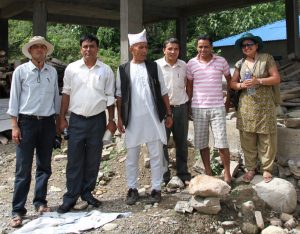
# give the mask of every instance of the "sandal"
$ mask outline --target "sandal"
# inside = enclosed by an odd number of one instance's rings
[[[10,221],[10,226],[14,228],[16,228],[22,226],[22,222],[23,220],[22,216],[18,215],[14,215]]]
[[[272,174],[268,171],[264,171],[263,174],[263,179],[265,183],[268,183],[273,179]]]
[[[242,180],[247,183],[250,183],[254,177],[256,173],[255,174],[255,170],[250,170],[246,172],[243,177]]]
[[[41,215],[46,212],[51,212],[51,208],[46,205],[41,205],[37,207],[36,206],[36,211]]]

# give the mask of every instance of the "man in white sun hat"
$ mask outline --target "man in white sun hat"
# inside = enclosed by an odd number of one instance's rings
[[[56,133],[56,124],[55,115],[59,113],[59,95],[57,77],[57,73],[55,69],[45,63],[46,56],[53,52],[54,47],[41,36],[34,36],[23,46],[22,51],[25,56],[31,60],[17,67],[13,74],[8,111],[6,112],[12,117],[12,139],[16,144],[16,169],[14,191],[12,205],[12,218],[9,224],[13,227],[18,227],[22,225],[22,221],[27,211],[25,205],[30,187],[32,162],[33,162],[34,150],[36,153],[36,177],[33,203],[37,212],[41,213],[51,211],[47,204],[46,196],[48,180],[51,175],[51,160],[53,145]]]
[[[140,152],[140,145],[146,144],[149,152],[151,168],[152,186],[151,190],[150,203],[160,202],[161,198],[161,186],[163,171],[162,165],[163,153],[163,145],[167,142],[164,122],[167,127],[172,127],[172,118],[168,95],[163,79],[163,75],[161,70],[156,63],[148,61],[146,59],[148,48],[145,29],[141,33],[128,35],[130,47],[130,51],[133,57],[131,61],[120,66],[117,73],[116,87],[116,91],[118,114],[118,129],[121,133],[125,133],[125,143],[127,150],[126,171],[128,191],[126,201],[127,205],[132,205],[136,203],[139,197],[137,187],[138,169],[139,165],[138,161]]]

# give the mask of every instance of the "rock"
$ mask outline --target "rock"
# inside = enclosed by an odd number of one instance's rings
[[[146,189],[145,188],[141,188],[139,189],[138,190],[139,196],[144,197],[146,196]]]
[[[268,227],[263,230],[262,230],[261,234],[286,234],[286,233],[281,227],[275,226],[268,226]]]
[[[243,233],[244,234],[257,234],[258,232],[259,231],[257,226],[253,224],[248,222],[244,222],[242,225],[241,229]]]
[[[190,194],[197,196],[207,197],[211,197],[222,196],[227,194],[230,192],[231,188],[227,183],[220,179],[215,178],[211,176],[205,175],[198,175],[191,180],[189,186],[189,190]]]
[[[118,224],[114,223],[108,223],[104,225],[103,225],[102,229],[105,231],[111,231],[117,228],[118,226]]]
[[[126,160],[126,156],[125,156],[121,158],[120,158],[118,162],[121,163],[125,161]]]
[[[180,178],[176,176],[172,177],[172,178],[167,185],[167,188],[174,189],[180,188],[184,188],[185,186]]]
[[[290,230],[296,227],[297,225],[294,219],[295,218],[291,218],[291,219],[284,223],[284,227]]]
[[[293,185],[289,182],[283,179],[278,178],[274,178],[268,183],[263,183],[263,177],[257,174],[251,182],[256,186],[253,186],[254,190],[256,191],[258,196],[268,204],[273,209],[278,212],[291,213],[295,211],[297,204],[297,194],[295,189]]]
[[[281,213],[280,218],[283,222],[287,222],[288,220],[293,219],[293,215],[292,215],[285,213]]]
[[[273,226],[277,226],[281,227],[282,225],[282,221],[279,219],[275,217],[274,217],[270,219],[270,224]]]
[[[49,192],[61,192],[62,190],[60,188],[53,186],[51,186],[49,190]]]
[[[224,234],[225,232],[226,231],[222,228],[218,228],[216,233],[219,234]]]
[[[236,221],[225,221],[221,223],[221,226],[226,229],[226,228],[229,229],[234,227],[238,225],[237,224]]]
[[[202,213],[209,214],[218,214],[221,209],[220,202],[220,198],[214,197],[209,197],[203,198],[199,196],[192,196],[192,197],[189,202],[190,206],[191,206],[196,210]]]
[[[300,118],[287,118],[285,122],[286,127],[289,128],[299,128],[300,126]]]
[[[0,134],[0,140],[1,144],[6,145],[8,144],[8,140],[4,135]]]
[[[185,201],[178,201],[176,204],[175,208],[174,209],[175,211],[180,213],[184,213],[189,212],[187,213],[192,213],[193,209],[193,208],[190,204],[189,202]]]
[[[204,166],[202,160],[197,160],[193,166],[192,169],[196,172],[201,174],[205,174],[205,171]]]
[[[246,201],[248,202],[244,202],[241,207],[242,214],[244,214],[244,215],[248,213],[253,213],[255,209],[255,205],[254,205],[253,201]]]
[[[98,180],[102,180],[104,176],[104,173],[100,171],[98,173],[98,177],[97,178]]]
[[[106,161],[109,160],[110,156],[111,150],[103,149],[102,151],[102,155],[101,159],[102,161]]]
[[[77,202],[75,206],[72,208],[75,210],[83,210],[87,208],[89,204],[85,201],[80,201],[78,202]]]
[[[67,154],[68,150],[68,148],[66,147],[62,149],[62,153],[65,154]]]
[[[144,167],[146,168],[150,168],[150,158],[149,157],[145,157],[144,160]]]
[[[299,165],[300,161],[293,160],[289,159],[291,160],[288,160],[288,165],[291,173],[296,176],[299,177],[300,177],[300,169]]]
[[[264,219],[263,221],[262,213],[259,211],[255,211],[254,213],[257,227],[262,230],[263,228],[264,230]]]
[[[54,161],[66,160],[67,159],[67,155],[55,155],[54,157]]]

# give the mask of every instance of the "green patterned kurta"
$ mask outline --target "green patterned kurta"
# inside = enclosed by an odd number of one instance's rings
[[[240,97],[238,109],[237,114],[237,129],[247,132],[263,134],[271,134],[276,132],[276,111],[274,97],[273,86],[255,85],[256,93],[248,97],[246,89],[242,90]],[[268,54],[259,54],[257,63],[253,72],[253,76],[260,78],[264,78],[269,76],[268,69],[276,65],[274,60],[272,56]],[[242,80],[243,80],[245,72],[247,65],[241,60],[235,64],[236,69],[240,69],[240,75]]]

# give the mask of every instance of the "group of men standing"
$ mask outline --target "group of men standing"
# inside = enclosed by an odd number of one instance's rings
[[[187,185],[191,178],[187,165],[188,149],[187,145],[188,123],[188,114],[191,105],[194,120],[195,136],[195,147],[200,150],[206,173],[212,176],[208,145],[209,125],[211,125],[216,147],[219,151],[225,169],[224,180],[229,183],[231,179],[229,169],[229,153],[226,132],[225,114],[228,103],[223,101],[222,84],[222,74],[229,81],[231,77],[227,60],[212,54],[212,40],[208,37],[200,37],[197,42],[198,55],[187,63],[178,59],[180,50],[179,41],[173,38],[166,40],[163,46],[164,57],[154,62],[146,60],[148,47],[145,30],[140,33],[128,35],[132,61],[119,66],[116,79],[110,67],[98,60],[99,40],[93,35],[83,36],[80,40],[81,59],[68,65],[65,71],[60,112],[56,69],[45,63],[46,56],[53,52],[53,46],[42,37],[33,37],[23,48],[23,54],[31,60],[17,67],[13,75],[11,94],[8,113],[12,116],[12,137],[17,145],[16,154],[16,171],[11,226],[16,227],[21,226],[23,217],[26,213],[25,205],[29,191],[34,150],[36,154],[36,182],[33,203],[39,213],[50,211],[46,198],[48,180],[51,174],[51,155],[55,133],[60,134],[63,129],[68,129],[69,134],[68,147],[68,159],[66,173],[66,183],[67,191],[63,197],[63,203],[58,207],[57,212],[64,213],[72,209],[79,197],[94,207],[99,207],[102,203],[92,195],[96,182],[101,159],[103,134],[107,129],[113,134],[118,127],[119,133],[125,133],[125,145],[127,149],[126,174],[128,189],[126,203],[133,206],[138,200],[138,176],[140,148],[142,144],[146,144],[149,152],[151,171],[151,191],[149,203],[161,202],[161,184],[163,179],[166,184],[170,179],[169,162],[167,145],[171,132],[176,145],[176,162],[177,176]],[[114,107],[115,97],[118,109],[117,123],[114,117]],[[65,119],[68,111],[71,112],[69,122]],[[104,114],[107,108],[108,115]]]

